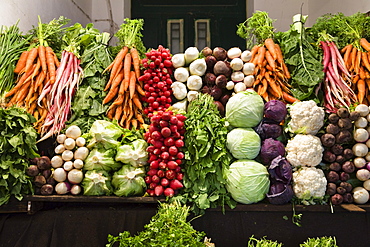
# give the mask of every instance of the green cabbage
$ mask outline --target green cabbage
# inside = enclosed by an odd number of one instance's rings
[[[270,183],[269,174],[265,166],[253,160],[238,160],[230,165],[227,176],[226,188],[230,193],[233,199],[238,202],[245,204],[250,204],[258,202],[264,199],[267,192],[268,192]]]
[[[144,180],[145,172],[144,168],[136,168],[129,165],[123,165],[119,171],[115,172],[112,178],[112,185],[114,189],[114,194],[118,196],[143,196],[146,188],[146,184]]]
[[[236,94],[229,99],[226,105],[225,112],[225,116],[230,125],[234,127],[256,127],[263,117],[264,105],[263,98],[256,93],[257,92],[252,91],[243,91]]]
[[[89,154],[85,161],[85,163],[83,169],[86,170],[101,170],[108,171],[117,170],[121,168],[122,167],[122,163],[115,161],[114,157],[116,153],[114,149],[105,150],[101,149],[93,149]]]
[[[148,156],[146,149],[148,145],[146,141],[142,139],[138,139],[129,144],[123,145],[122,145],[117,148],[117,153],[115,159],[117,161],[119,161],[123,163],[133,165],[131,166],[138,167],[143,166],[147,164]]]
[[[260,151],[261,145],[261,140],[259,135],[251,128],[236,128],[232,130],[227,134],[227,142],[226,144],[228,149],[235,159],[252,159],[256,158]]]
[[[120,144],[121,143],[117,140],[124,134],[124,129],[122,128],[117,124],[109,121],[103,120],[96,120],[92,125],[91,129],[85,137],[88,141],[87,147],[90,149],[95,148],[103,148],[107,149],[114,148]]]
[[[83,194],[89,196],[93,196],[110,195],[111,193],[111,186],[109,174],[104,171],[100,171],[90,170],[92,171],[87,171],[84,176],[84,178],[81,184],[84,192]]]

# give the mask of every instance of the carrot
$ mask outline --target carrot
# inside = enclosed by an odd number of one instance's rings
[[[38,56],[37,61],[35,68],[34,67],[32,75],[31,77],[32,82],[37,75],[38,75],[40,67],[41,67],[41,61],[39,57]]]
[[[353,85],[354,84],[358,84],[357,83],[360,78],[360,76],[359,75],[355,75],[352,80]]]
[[[367,53],[365,52],[361,52],[362,56],[362,60],[363,64],[368,71],[370,71],[370,65]]]
[[[265,57],[266,48],[264,46],[260,46],[258,50],[258,55],[257,64],[259,67],[263,67],[263,61]]]
[[[131,71],[130,76],[129,87],[130,99],[132,99],[135,92],[136,86],[136,73],[133,71]]]
[[[113,118],[113,114],[114,114],[117,107],[117,105],[115,105],[115,106],[109,109],[106,114],[107,117],[112,120]]]
[[[140,100],[139,99],[137,94],[135,93],[133,96],[132,100],[135,105],[138,109],[142,110],[142,105]]]
[[[128,87],[129,87],[131,71],[131,54],[129,53],[128,52],[125,56],[123,68],[124,70],[124,91],[127,91]]]
[[[274,71],[276,70],[276,65],[275,60],[270,52],[270,51],[267,50],[265,53],[265,57],[269,65],[271,66],[273,72]]]
[[[14,70],[14,73],[18,73],[17,74],[21,72],[25,67],[26,62],[29,52],[30,51],[23,51],[18,61]]]
[[[278,56],[276,50],[275,44],[273,40],[274,39],[268,38],[264,41],[264,44],[274,60],[276,60]]]
[[[262,95],[266,92],[268,87],[268,83],[266,79],[264,77],[262,80],[262,86],[261,91],[257,94]]]
[[[350,68],[348,68],[349,71],[353,71],[355,68],[357,53],[357,49],[354,45],[353,47],[350,55],[350,61],[351,65]]]
[[[111,89],[103,100],[102,104],[105,104],[110,102],[116,95],[119,89],[118,87],[114,87],[116,88],[111,88]]]
[[[362,47],[363,48],[367,51],[369,52],[370,50],[370,43],[365,39],[367,38],[361,38],[360,40],[360,44]]]
[[[360,104],[362,104],[365,97],[365,81],[363,79],[359,79],[357,83],[357,87],[358,91],[357,96]]]
[[[114,119],[118,121],[119,121],[121,116],[122,116],[122,111],[123,107],[121,103],[120,105],[118,105],[115,111]]]
[[[259,47],[260,46],[256,45],[251,49],[251,58],[249,62],[253,62],[256,55],[257,55]]]
[[[60,63],[55,53],[52,51],[52,56],[53,54],[54,62],[57,69],[60,65]]]
[[[16,96],[17,94],[15,101],[15,103],[23,101],[27,95],[28,91],[29,91],[29,87],[31,83],[31,81],[27,81],[29,82],[25,83],[17,93]]]
[[[52,48],[48,46],[45,48],[46,52],[46,58],[48,73],[50,77],[50,82],[52,85],[55,81],[56,77],[56,72],[55,61],[52,49]]]
[[[362,51],[358,50],[356,56],[356,63],[354,69],[355,67],[355,71],[358,75],[360,73],[361,61],[361,56],[362,58],[361,52]]]
[[[119,94],[118,96],[109,108],[109,109],[112,108],[116,106],[122,105],[124,101],[124,96],[123,94]]]
[[[38,87],[42,86],[44,81],[46,77],[46,73],[43,72],[45,71],[41,71],[38,75],[36,79],[36,85],[35,89],[36,91]]]
[[[272,93],[275,97],[280,98],[282,97],[282,91],[279,84],[278,84],[273,80],[269,80],[271,81],[268,81],[269,88],[270,88],[273,93]]]
[[[345,63],[347,69],[349,69],[351,66],[351,60],[350,58],[353,47],[353,46],[354,45],[350,44],[346,46],[348,48],[345,51],[344,56],[343,54],[343,59]]]
[[[120,65],[122,61],[123,61],[125,57],[128,52],[128,47],[124,46],[125,47],[122,47],[118,54],[116,56],[114,60],[115,62],[111,70],[110,75],[110,79],[108,80],[113,80],[117,74],[120,70]]]
[[[138,120],[136,119],[132,119],[131,122],[132,127],[135,129],[137,129],[138,125]]]
[[[104,91],[106,91],[110,89],[110,90],[115,88],[119,86],[123,79],[123,68],[122,68],[117,75],[113,80],[112,82],[111,80],[111,84],[108,88],[108,82],[105,88],[104,87]]]
[[[145,96],[145,92],[139,84],[136,84],[136,90],[140,95]]]
[[[286,101],[286,102],[291,104],[295,102],[299,101],[299,100],[287,93],[283,91],[282,94],[283,92],[282,97],[283,95],[283,100]]]
[[[136,111],[135,114],[136,119],[141,123],[144,124],[144,120],[142,116],[139,112]]]
[[[365,70],[363,66],[362,65],[359,69],[359,73],[360,79],[365,79],[366,77],[366,75]]]
[[[44,71],[45,74],[47,71],[46,53],[46,49],[45,46],[41,45],[38,48],[38,55],[41,63],[42,71]]]
[[[38,51],[39,50],[35,47],[31,49],[28,56],[27,57],[25,68],[25,72],[27,73],[31,68],[37,56]]]
[[[131,48],[130,51],[131,56],[136,78],[139,78],[140,76],[140,62],[141,62],[138,52],[136,48]]]
[[[281,64],[284,62],[282,52],[280,46],[277,44],[275,44],[275,49],[277,57],[277,61]]]

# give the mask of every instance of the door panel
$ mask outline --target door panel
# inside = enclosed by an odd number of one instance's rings
[[[205,1],[201,0],[179,1],[160,0],[156,1],[148,0],[133,0],[131,4],[132,8],[131,18],[140,18],[144,19],[143,41],[146,48],[156,48],[160,43],[168,48],[167,35],[167,20],[174,19],[183,19],[184,41],[184,49],[191,46],[195,46],[195,21],[198,19],[210,19],[210,34],[211,48],[218,46],[224,47],[226,49],[237,46],[245,50],[245,41],[236,35],[236,26],[240,23],[245,21],[246,17],[246,0],[219,0]],[[204,47],[198,47],[199,50]]]

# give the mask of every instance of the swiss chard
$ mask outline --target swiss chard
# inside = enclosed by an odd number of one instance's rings
[[[29,159],[38,157],[36,144],[37,134],[32,124],[35,122],[35,118],[29,114],[24,109],[13,107],[8,109],[0,108],[0,191],[0,206],[7,203],[12,195],[17,199],[20,200],[27,194],[33,193],[32,184],[31,180],[26,174],[26,170],[29,165]]]
[[[226,182],[226,172],[232,160],[232,156],[228,151],[226,147],[226,138],[228,130],[225,125],[225,121],[220,115],[216,105],[213,102],[213,98],[207,94],[200,94],[197,99],[191,101],[188,107],[187,118],[185,121],[186,132],[185,133],[185,145],[184,150],[185,154],[184,173],[184,188],[183,193],[179,196],[183,201],[192,203],[192,211],[196,214],[203,214],[206,209],[215,207],[229,205],[232,209],[236,204],[227,191],[225,186]]]

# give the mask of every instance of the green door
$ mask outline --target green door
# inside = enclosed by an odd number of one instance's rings
[[[200,50],[207,46],[211,48],[220,46],[226,49],[237,46],[245,50],[245,41],[236,35],[236,26],[240,23],[245,21],[246,17],[246,0],[200,0],[196,1],[192,0],[183,1],[165,0],[133,0],[131,3],[131,18],[136,19],[140,18],[144,20],[143,40],[144,44],[147,48],[157,48],[159,44],[170,48],[173,54],[184,51],[188,47],[195,46]]]

